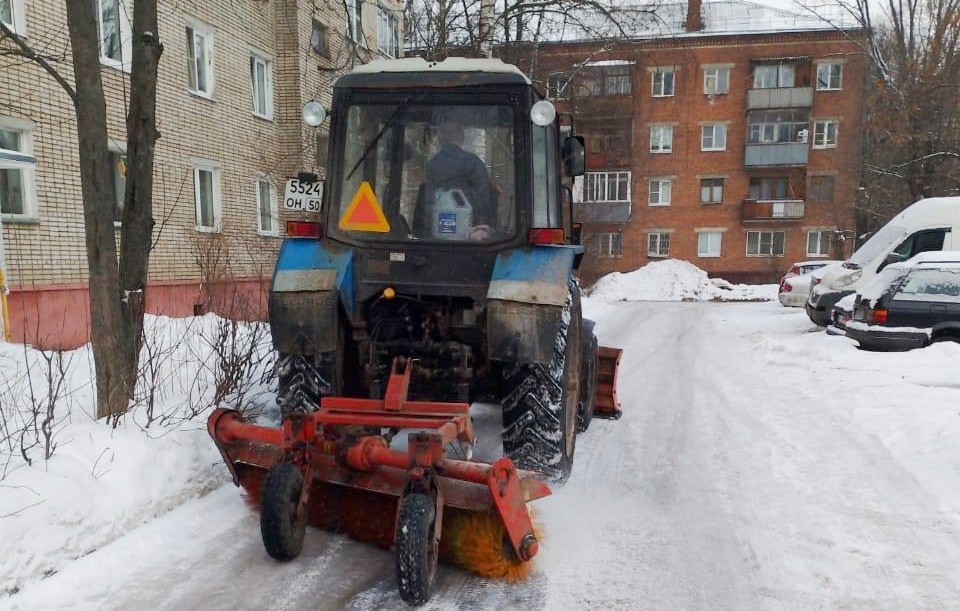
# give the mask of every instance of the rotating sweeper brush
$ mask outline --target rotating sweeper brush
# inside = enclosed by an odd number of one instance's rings
[[[383,400],[324,396],[318,412],[287,414],[280,429],[245,423],[236,411],[217,408],[208,420],[208,429],[237,483],[260,501],[262,539],[269,554],[280,561],[294,559],[301,551],[307,524],[348,535],[359,540],[394,549],[399,593],[406,602],[416,605],[429,600],[439,558],[488,577],[516,580],[524,577],[540,545],[526,503],[551,494],[537,474],[517,469],[506,456],[491,464],[448,458],[444,449],[451,441],[471,444],[475,441],[467,404],[407,401],[411,370],[408,360],[396,359]],[[392,449],[382,430],[413,429],[405,451]]]

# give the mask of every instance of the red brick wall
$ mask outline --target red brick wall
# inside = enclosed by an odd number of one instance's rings
[[[571,69],[583,60],[624,59],[634,61],[632,96],[615,96],[618,102],[599,97],[558,101],[559,106],[571,112],[585,129],[600,116],[632,119],[632,150],[627,164],[611,165],[606,157],[588,154],[588,170],[632,170],[632,211],[629,223],[584,225],[585,237],[600,232],[623,231],[623,257],[609,258],[587,255],[581,273],[587,283],[610,271],[630,271],[648,263],[647,234],[651,229],[672,230],[669,257],[687,260],[713,275],[735,280],[775,282],[793,261],[806,259],[806,232],[833,227],[852,232],[860,153],[859,129],[864,75],[863,59],[859,47],[841,34],[826,31],[813,33],[689,38],[642,42],[599,54],[587,44],[554,46],[540,49],[541,73]],[[813,140],[813,118],[839,118],[839,135],[836,149],[810,149],[806,167],[745,168],[744,161],[747,132],[747,91],[753,87],[753,59],[803,56],[806,68],[797,68],[795,86],[816,86],[816,59],[843,60],[843,88],[839,91],[814,91],[808,142]],[[748,195],[750,175],[788,174],[802,194],[808,188],[810,174],[827,173],[834,175],[834,203],[806,202],[803,219],[741,222],[741,208]],[[746,256],[746,231],[785,231],[784,257]],[[710,96],[703,93],[703,64],[731,64],[729,93]],[[677,71],[674,96],[657,99],[651,95],[651,66],[674,66]],[[724,228],[720,258],[697,257],[697,227]],[[701,122],[727,123],[726,151],[700,151]],[[650,123],[673,123],[673,153],[656,155],[649,151]],[[674,177],[671,206],[649,207],[647,178]],[[706,205],[699,202],[699,176],[724,176],[724,202]],[[836,244],[835,256],[850,255],[850,241]]]

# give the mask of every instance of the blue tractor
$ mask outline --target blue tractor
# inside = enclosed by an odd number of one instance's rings
[[[584,174],[584,139],[564,133],[555,109],[520,70],[499,60],[452,58],[441,62],[407,59],[371,62],[338,79],[334,87],[322,211],[303,213],[289,224],[272,282],[269,303],[271,331],[278,355],[279,403],[283,414],[314,411],[324,396],[381,398],[397,358],[411,366],[408,394],[419,401],[492,402],[502,406],[504,452],[521,468],[541,472],[560,482],[571,473],[577,431],[585,430],[594,416],[619,417],[614,387],[619,350],[599,348],[591,322],[581,315],[581,288],[575,274],[585,251],[573,231],[565,178]],[[319,184],[305,183],[304,189],[320,191]]]

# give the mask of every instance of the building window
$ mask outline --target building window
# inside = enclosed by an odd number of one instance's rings
[[[201,231],[219,231],[222,211],[220,185],[220,170],[216,166],[203,164],[194,167],[194,186],[196,217],[196,228]]]
[[[609,172],[588,172],[585,176],[585,196],[584,201],[588,203],[630,202],[630,191],[631,173],[627,171],[611,171]]]
[[[604,90],[607,95],[630,95],[632,92],[632,82],[629,72],[625,72],[616,74],[612,74],[608,72],[605,77]]]
[[[669,257],[670,234],[666,232],[656,232],[648,234],[648,256],[653,257]]]
[[[753,177],[750,179],[749,194],[749,200],[783,200],[788,198],[789,188],[789,181],[787,177],[781,176],[775,177]]]
[[[596,236],[596,242],[597,246],[595,251],[599,256],[607,258],[619,258],[623,256],[622,239],[622,233],[601,233]]]
[[[328,58],[330,57],[329,40],[329,31],[327,26],[320,22],[314,19],[312,23],[311,40],[311,49],[317,54]]]
[[[26,35],[24,0],[0,0],[0,21],[16,34],[22,37]]]
[[[759,89],[782,88],[790,88],[794,87],[795,75],[795,69],[793,64],[773,64],[769,65],[759,65],[754,68],[754,88]]]
[[[272,119],[273,115],[272,61],[255,54],[250,56],[250,67],[253,113],[261,118]]]
[[[131,56],[131,25],[122,0],[97,0],[97,19],[101,63],[129,72]]]
[[[729,77],[730,69],[727,67],[710,67],[704,69],[704,93],[708,95],[725,94],[729,92]]]
[[[816,89],[819,91],[840,90],[842,87],[842,64],[838,63],[821,63],[817,65],[817,84]]]
[[[125,188],[127,168],[127,162],[125,153],[118,150],[112,149],[108,151],[110,160],[112,176],[112,185],[115,211],[114,222],[119,223],[122,221],[125,197]]]
[[[603,130],[591,133],[588,138],[591,154],[609,154],[614,155],[619,154],[623,154],[629,151],[630,144],[629,139],[631,135],[629,127],[622,130],[614,131]]]
[[[838,121],[830,119],[826,120],[820,120],[814,121],[814,129],[813,148],[833,148],[837,146],[838,128]]]
[[[700,231],[698,234],[698,242],[697,251],[698,257],[719,257],[721,252],[722,232],[718,231]]]
[[[673,129],[673,125],[667,124],[656,124],[650,126],[650,151],[653,153],[668,153],[672,152]]]
[[[700,180],[700,203],[722,203],[723,199],[723,194],[724,178],[708,178]]]
[[[747,241],[746,256],[784,256],[785,231],[751,231],[747,233]]]
[[[726,144],[726,124],[706,124],[701,126],[701,151],[721,151],[725,150]]]
[[[362,44],[361,6],[358,0],[345,0],[346,8],[346,28],[345,32],[348,39],[352,42]]]
[[[378,25],[377,29],[378,43],[378,47],[381,53],[391,58],[400,58],[399,25],[397,15],[393,12],[381,6],[378,9]]]
[[[256,191],[258,218],[258,232],[267,235],[278,235],[278,216],[275,191],[271,182],[267,178],[263,177],[256,180]]]
[[[207,97],[211,97],[213,92],[214,77],[213,66],[213,36],[211,31],[199,25],[188,25],[186,29],[188,60],[188,84],[191,92]]]
[[[675,71],[671,68],[659,68],[652,71],[651,75],[652,89],[652,93],[653,97],[669,97],[674,95],[675,85]]]
[[[547,76],[547,97],[550,99],[564,99],[568,96],[567,92],[570,81],[570,76],[564,73],[557,73]]]
[[[672,187],[672,181],[669,179],[655,179],[649,181],[649,191],[648,202],[650,206],[669,206],[671,203]]]
[[[0,211],[5,215],[14,215],[24,217],[36,217],[34,173],[36,160],[32,153],[32,134],[28,130],[8,127],[0,119]]]
[[[809,122],[809,111],[805,109],[779,109],[777,110],[762,110],[749,112],[747,117],[748,127],[748,144],[776,144],[800,142],[806,142],[807,138]]]
[[[834,183],[834,177],[831,175],[818,175],[810,177],[810,186],[809,199],[814,202],[833,203]]]
[[[625,66],[617,65],[604,67],[591,67],[586,70],[580,80],[582,91],[587,95],[597,96],[602,95],[630,95],[632,91],[632,85],[631,66]]]
[[[807,237],[807,256],[816,257],[822,257],[829,256],[830,252],[831,238],[834,231],[810,231]]]

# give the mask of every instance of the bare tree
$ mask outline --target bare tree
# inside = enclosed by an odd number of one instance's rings
[[[628,37],[641,26],[653,22],[657,2],[643,2],[622,4],[587,0],[515,0],[497,3],[492,15],[489,0],[415,0],[407,3],[404,14],[407,48],[429,60],[441,60],[451,55],[478,57],[489,56],[491,47],[496,47],[498,55],[513,60],[514,52],[545,41],[559,41],[572,37],[597,40]]]
[[[864,141],[864,163],[859,210],[868,227],[877,226],[915,200],[924,197],[960,194],[960,0],[919,0],[907,2],[887,0],[878,5],[864,0],[838,0],[839,5],[870,33],[864,48],[871,61],[866,85],[863,133]]]
[[[95,3],[66,0],[73,64],[74,84],[41,53],[32,48],[27,42],[0,22],[2,53],[21,56],[38,64],[61,85],[73,102],[77,119],[80,169],[89,275],[89,292],[91,319],[91,338],[96,368],[97,396],[97,416],[115,425],[118,416],[126,411],[135,387],[142,330],[147,274],[153,224],[152,204],[154,148],[158,136],[155,121],[157,70],[162,48],[158,35],[157,0],[138,0],[133,3],[130,95],[127,113],[127,169],[119,257],[115,241],[115,217],[106,123],[106,103],[101,75],[100,40]]]

